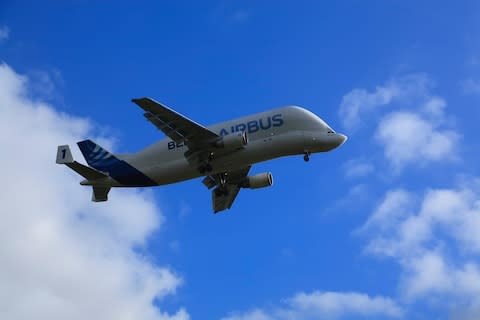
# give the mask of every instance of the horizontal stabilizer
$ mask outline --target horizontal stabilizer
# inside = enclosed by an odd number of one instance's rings
[[[86,179],[91,181],[94,180],[105,178],[108,176],[106,175],[101,172],[77,162],[78,161],[74,161],[71,163],[66,163],[67,166],[79,174]]]
[[[84,165],[76,161],[74,161],[70,149],[68,145],[58,146],[57,152],[56,163],[60,164],[64,164],[76,172],[83,177],[88,180],[95,180],[104,178],[108,177],[105,174],[93,168]]]
[[[95,202],[100,202],[107,201],[108,199],[108,194],[111,188],[109,187],[101,187],[93,186],[92,189],[92,201]]]

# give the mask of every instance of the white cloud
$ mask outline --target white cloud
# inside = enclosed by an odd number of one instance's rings
[[[358,212],[363,205],[367,205],[372,199],[371,190],[367,184],[361,183],[352,186],[345,192],[344,196],[338,199],[328,206],[322,210],[322,214],[347,214],[351,213]]]
[[[402,316],[402,310],[394,301],[389,298],[378,296],[372,297],[368,295],[354,292],[329,292],[315,291],[311,293],[305,293],[301,292],[286,300],[282,306],[272,308],[268,310],[256,309],[243,313],[235,313],[222,319],[224,320],[267,320],[274,319],[279,320],[302,319],[302,320],[327,318],[330,319],[339,319],[352,316],[370,318],[374,317],[391,318],[397,318]]]
[[[476,199],[480,198],[480,193],[478,189],[471,187],[464,187],[456,189],[436,189],[428,190],[420,201],[416,200],[412,193],[401,190],[388,191],[383,200],[361,229],[362,232],[371,232],[374,236],[370,242],[369,247],[374,252],[381,254],[389,253],[395,256],[403,256],[417,253],[419,248],[423,251],[425,245],[435,239],[435,231],[442,231],[452,238],[462,251],[480,254],[480,234],[475,231],[480,229],[480,202]]]
[[[55,164],[56,145],[72,143],[91,134],[91,125],[85,120],[58,112],[52,106],[30,99],[27,90],[28,79],[16,73],[4,63],[0,68],[0,144],[3,150],[0,156],[3,188],[0,196],[2,220],[0,224],[0,319],[7,319],[152,319],[188,319],[188,314],[181,308],[174,316],[163,312],[153,305],[153,301],[174,293],[182,280],[170,269],[153,264],[148,257],[141,254],[142,246],[150,235],[161,226],[164,219],[148,192],[141,192],[134,190],[112,190],[109,203],[90,203],[90,190],[77,184],[81,179],[67,168]]]
[[[435,83],[425,74],[417,73],[391,79],[371,92],[364,89],[355,89],[345,95],[341,102],[339,114],[346,128],[352,130],[360,126],[371,123],[375,118],[375,139],[383,149],[385,158],[389,161],[396,174],[407,165],[418,165],[423,166],[431,162],[450,161],[456,159],[457,148],[456,146],[461,136],[449,127],[449,118],[445,112],[447,105],[446,99],[431,93]],[[350,163],[346,173],[347,177],[366,175],[372,171],[373,165],[368,166],[363,163]]]
[[[348,178],[358,178],[362,177],[367,176],[373,172],[375,168],[374,167],[371,161],[367,161],[360,159],[352,159],[347,161],[344,165],[345,176]]]
[[[444,111],[447,105],[445,99],[436,96],[432,96],[424,103],[421,109],[425,114],[435,117],[440,118],[444,116]]]
[[[480,80],[476,80],[471,78],[467,79],[462,83],[462,85],[464,93],[469,94],[479,94],[480,92]]]
[[[377,87],[374,93],[370,93],[363,89],[355,89],[343,96],[340,107],[340,117],[343,123],[346,128],[352,130],[362,122],[363,113],[371,110],[375,108],[389,104],[396,95],[398,95],[398,89],[394,87]]]
[[[9,38],[10,30],[8,27],[9,26],[0,26],[0,42],[7,40]]]
[[[391,317],[399,317],[401,314],[401,310],[391,299],[383,297],[371,297],[367,295],[353,292],[322,292],[316,291],[310,294],[300,293],[290,299],[290,304],[300,316],[303,314],[310,315],[311,318],[316,318],[320,316],[337,317],[341,317],[347,315],[355,315],[370,316],[381,315]]]
[[[448,306],[442,305],[455,311],[480,307],[480,266],[478,258],[480,254],[480,201],[480,189],[475,179],[473,183],[467,183],[456,188],[427,190],[419,200],[411,193],[401,190],[388,191],[383,200],[360,230],[369,240],[366,251],[376,255],[393,257],[403,269],[401,281],[399,286],[403,297],[408,301],[414,301],[420,299],[431,299],[436,296],[449,301]]]
[[[472,303],[476,304],[480,302],[480,273],[479,266],[472,262],[467,262],[457,266],[452,263],[448,263],[441,252],[433,251],[426,251],[421,255],[410,261],[406,264],[406,271],[402,288],[406,298],[410,300],[421,297],[427,298],[434,294],[441,294],[439,295],[449,294],[453,296],[462,298],[467,297]]]
[[[274,318],[267,314],[262,310],[258,309],[254,309],[245,313],[236,313],[226,317],[222,318],[222,320],[273,320]]]
[[[442,129],[435,122],[424,117],[416,113],[404,111],[390,113],[381,120],[378,126],[375,137],[377,141],[384,149],[384,156],[392,164],[395,169],[399,170],[408,164],[416,164],[423,165],[429,162],[438,161],[452,160],[456,159],[457,145],[460,135],[452,130]],[[439,111],[438,106],[433,110]]]
[[[443,98],[432,93],[435,84],[426,74],[417,73],[391,79],[371,92],[364,89],[354,89],[343,97],[340,107],[339,114],[347,129],[353,130],[362,125],[370,125],[374,123],[375,132],[374,137],[383,149],[384,155],[396,174],[407,165],[418,165],[423,166],[432,162],[442,162],[457,159],[457,143],[462,136],[452,129],[451,120],[446,113],[447,101]],[[358,164],[347,167],[347,177],[370,173],[372,167]],[[376,158],[371,158],[373,163]]]
[[[401,189],[395,189],[387,192],[383,200],[374,211],[360,230],[361,231],[368,230],[373,227],[378,228],[382,231],[394,227],[403,219],[410,214],[411,206],[413,205],[414,199],[412,195],[406,191]]]
[[[412,74],[390,80],[385,84],[376,87],[374,91],[370,92],[364,89],[354,89],[342,97],[339,114],[344,126],[349,130],[353,130],[369,121],[369,113],[375,113],[380,107],[384,107],[396,101],[400,101],[405,103],[414,98],[429,96],[428,95],[429,90],[433,85],[432,81],[424,74],[419,73],[417,74]]]
[[[27,74],[28,80],[28,95],[37,99],[50,100],[59,96],[60,96],[58,89],[64,85],[64,81],[63,77],[61,73],[58,69],[52,68],[48,70],[32,70]]]

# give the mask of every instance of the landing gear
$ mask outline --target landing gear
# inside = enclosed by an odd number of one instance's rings
[[[203,163],[205,164],[200,165],[197,169],[201,174],[203,174],[211,172],[213,169],[212,165],[210,163],[214,158],[214,153],[212,152],[211,151],[208,155],[207,160]]]
[[[228,175],[225,171],[224,173],[220,173],[216,175],[215,179],[217,187],[214,189],[214,193],[216,197],[228,196],[229,194],[229,190],[227,180],[227,175]]]
[[[305,153],[303,158],[305,162],[308,162],[310,159],[309,154],[310,156],[309,152],[307,152]]]

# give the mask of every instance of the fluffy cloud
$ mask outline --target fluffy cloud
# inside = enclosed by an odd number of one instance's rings
[[[0,42],[1,42],[8,39],[10,33],[10,29],[6,26],[0,26]]]
[[[461,309],[480,310],[480,267],[478,260],[480,253],[480,236],[478,232],[480,225],[480,190],[478,181],[474,180],[456,188],[427,190],[422,197],[417,197],[412,193],[402,190],[394,190],[387,193],[360,231],[368,236],[369,242],[365,251],[377,255],[390,257],[398,261],[403,271],[399,287],[404,298],[408,301],[440,297],[444,300],[449,296],[447,307],[456,312]]]
[[[402,190],[397,190],[388,192],[382,202],[370,217],[361,229],[367,231],[372,230],[376,236],[370,241],[369,248],[372,252],[396,256],[405,256],[417,252],[436,239],[434,231],[441,231],[454,240],[462,251],[480,254],[480,234],[475,231],[480,229],[480,204],[477,200],[480,196],[479,189],[472,187],[465,187],[457,189],[436,189],[428,190],[421,201],[417,200],[412,194]]]
[[[274,318],[262,310],[258,309],[254,309],[245,313],[235,313],[229,316],[223,318],[220,320],[273,320]]]
[[[377,86],[374,91],[370,92],[365,89],[354,89],[342,97],[339,114],[344,126],[349,130],[353,130],[366,122],[369,118],[369,114],[375,112],[382,107],[387,106],[394,102],[398,101],[406,103],[415,98],[429,96],[428,92],[433,85],[432,81],[424,74],[413,74],[389,80],[386,84]]]
[[[480,301],[480,273],[479,266],[473,262],[468,262],[458,265],[448,262],[442,253],[437,251],[426,251],[406,264],[406,271],[402,285],[402,290],[406,298],[410,300],[418,298],[428,298],[437,293],[442,296],[450,295],[461,300],[457,301],[462,305],[479,305]]]
[[[348,178],[357,178],[367,176],[373,172],[374,171],[374,167],[372,163],[361,159],[351,159],[346,162],[343,166],[344,167],[345,175]]]
[[[285,301],[284,305],[267,311],[265,310],[257,309],[241,314],[233,314],[222,319],[224,320],[279,320],[300,319],[304,320],[321,318],[338,319],[354,316],[355,318],[364,317],[369,319],[377,317],[386,318],[397,318],[402,316],[402,311],[396,303],[389,298],[381,297],[371,297],[365,294],[350,292],[327,292],[315,291],[311,293],[299,293]]]
[[[444,116],[444,111],[447,105],[446,101],[443,98],[435,96],[432,96],[424,102],[423,106],[421,106],[421,111],[422,111],[426,114],[434,117],[441,118]]]
[[[409,164],[418,164],[423,165],[429,162],[451,160],[455,159],[457,150],[456,146],[460,136],[452,130],[444,129],[440,129],[439,124],[416,113],[406,112],[393,112],[384,117],[379,123],[376,134],[376,140],[381,144],[384,149],[385,158],[390,161],[395,169],[400,169]],[[427,105],[430,112],[437,114],[441,112],[439,109],[440,104],[434,101]]]
[[[28,80],[3,63],[0,67],[0,143],[3,151],[0,156],[3,188],[0,196],[2,221],[0,225],[0,319],[15,319],[188,319],[188,314],[182,309],[173,315],[162,312],[152,303],[174,293],[182,281],[172,270],[154,265],[142,252],[142,246],[150,235],[161,226],[163,219],[161,212],[147,192],[131,190],[113,190],[108,203],[90,203],[90,190],[79,185],[81,178],[67,168],[55,164],[56,145],[72,143],[92,134],[90,124],[85,120],[58,112],[51,106],[29,98]]]
[[[412,195],[404,190],[400,189],[392,190],[387,192],[383,200],[374,211],[360,230],[361,231],[369,230],[375,228],[383,232],[396,226],[400,221],[410,214],[411,206],[414,200]]]
[[[462,84],[463,89],[464,93],[469,94],[479,94],[480,92],[480,80],[476,80],[472,78],[467,78]]]
[[[371,92],[364,89],[355,89],[345,95],[342,100],[339,113],[345,127],[352,130],[363,124],[375,129],[375,141],[382,147],[384,155],[396,173],[407,165],[418,165],[422,166],[431,162],[437,162],[456,159],[457,150],[456,146],[461,136],[449,127],[450,120],[445,111],[447,106],[446,100],[432,93],[435,84],[426,74],[418,73],[391,79]],[[366,166],[360,167],[352,166],[351,174],[355,175],[358,169],[358,173],[373,171]]]

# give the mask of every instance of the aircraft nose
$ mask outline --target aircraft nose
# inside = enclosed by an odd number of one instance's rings
[[[348,138],[346,135],[342,134],[337,134],[339,142],[338,146],[340,146],[346,142]]]
[[[331,150],[336,148],[342,145],[347,140],[347,136],[343,134],[336,133],[332,131],[330,132],[313,132],[305,131],[304,134],[305,143],[304,144],[304,148],[313,152],[323,152]]]

